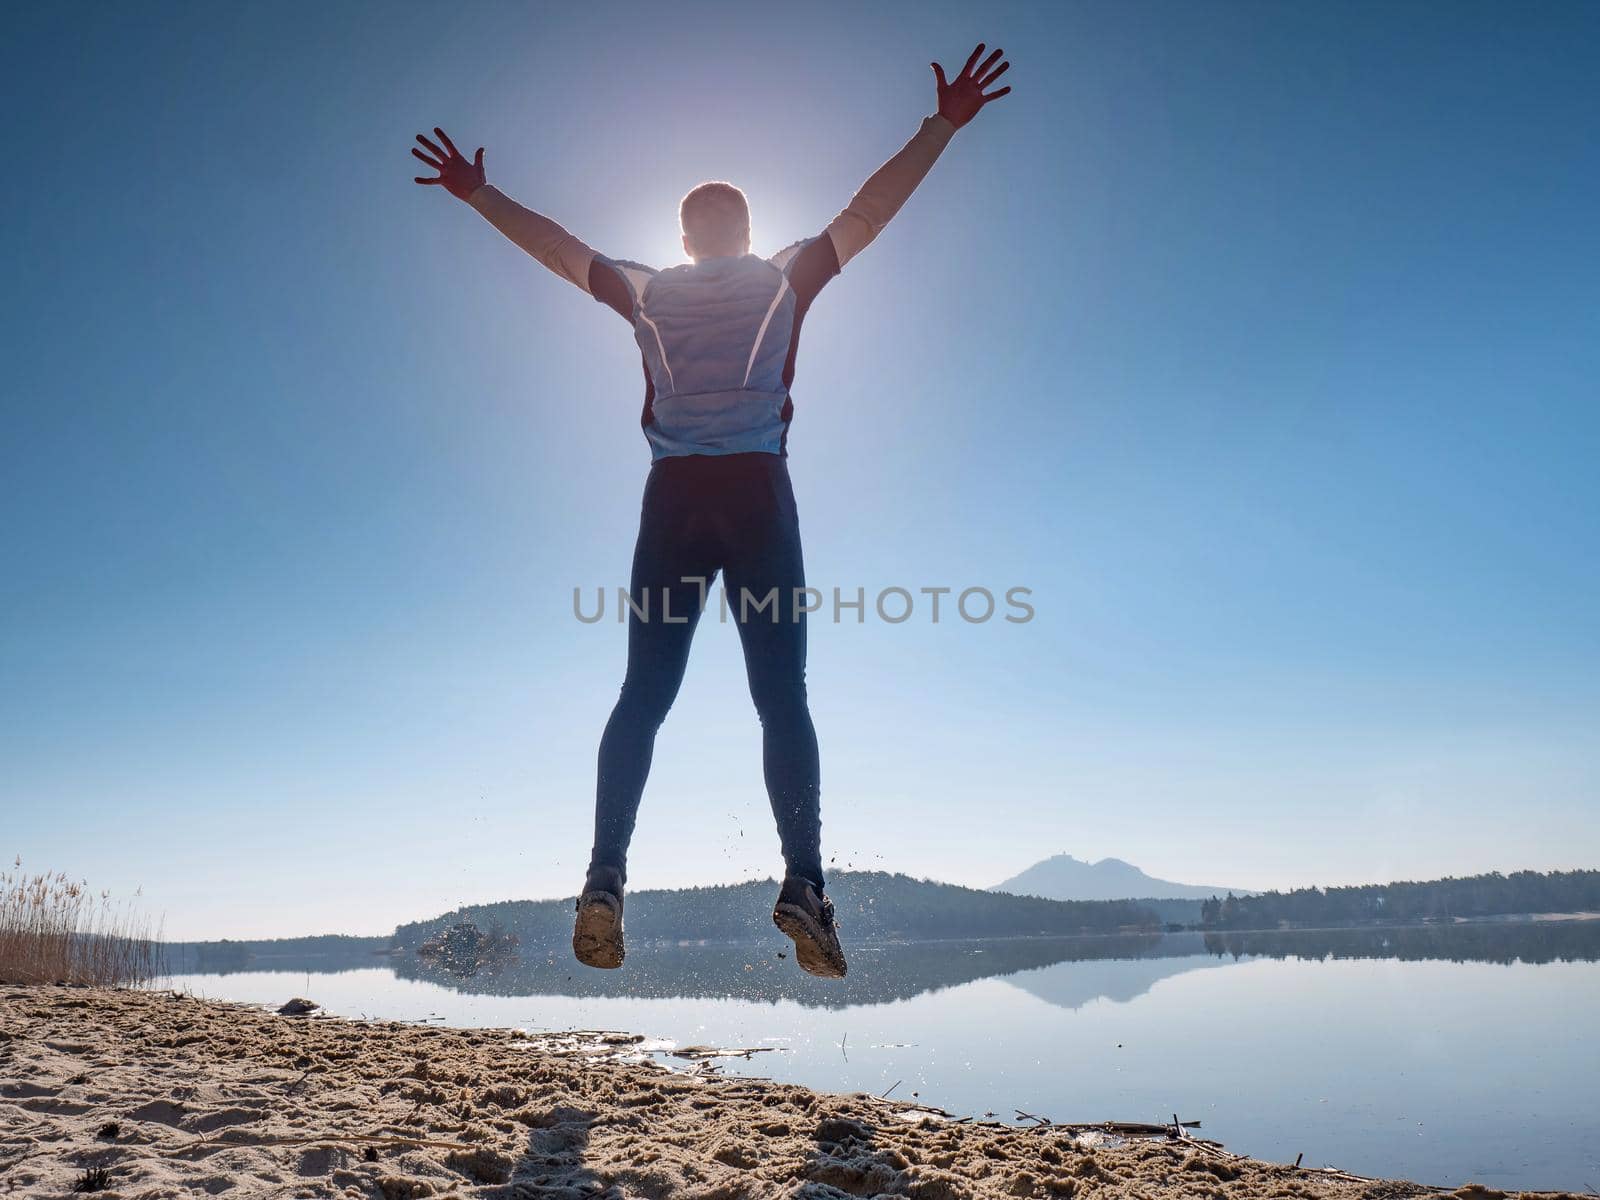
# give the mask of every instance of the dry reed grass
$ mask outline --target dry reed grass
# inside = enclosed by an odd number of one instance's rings
[[[72,880],[63,873],[24,874],[19,858],[10,872],[0,874],[0,983],[63,983],[102,986],[131,986],[151,983],[161,974],[158,936],[131,903],[114,902],[109,892],[92,893],[85,882]]]

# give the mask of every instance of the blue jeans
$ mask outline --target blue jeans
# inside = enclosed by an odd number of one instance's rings
[[[664,458],[653,463],[644,493],[639,534],[633,559],[626,677],[600,743],[592,865],[623,870],[658,731],[678,692],[702,605],[721,612],[712,584],[720,570],[728,596],[728,612],[739,630],[750,690],[763,730],[764,777],[788,872],[823,883],[820,853],[820,770],[817,740],[807,704],[805,683],[806,619],[796,600],[805,578],[796,507],[784,457],[766,452],[718,456],[695,455]]]

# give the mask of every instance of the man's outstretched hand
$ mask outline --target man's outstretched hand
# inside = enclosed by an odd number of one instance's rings
[[[416,139],[429,153],[412,147],[411,153],[428,166],[440,172],[436,178],[415,177],[415,183],[423,185],[442,185],[454,196],[464,201],[486,182],[483,160],[484,148],[478,148],[473,161],[468,161],[457,149],[442,129],[436,127],[433,131],[442,143],[444,149],[420,134]]]
[[[930,64],[935,74],[937,83],[938,113],[958,129],[965,125],[989,102],[1008,94],[1012,89],[1008,86],[986,95],[983,91],[1009,68],[1009,62],[1000,62],[997,68],[993,65],[1004,56],[1002,50],[995,50],[978,66],[978,61],[986,46],[980,42],[973,52],[955,81],[947,81],[943,69],[937,62]]]

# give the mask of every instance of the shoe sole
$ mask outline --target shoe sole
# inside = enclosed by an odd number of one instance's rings
[[[776,927],[794,942],[797,963],[809,974],[826,978],[844,978],[847,972],[847,964],[835,939],[828,938],[811,915],[793,904],[782,903],[776,907],[772,915]]]
[[[588,966],[601,969],[616,969],[622,965],[625,955],[621,906],[615,897],[605,892],[589,892],[580,897],[572,941],[573,950],[578,961]]]

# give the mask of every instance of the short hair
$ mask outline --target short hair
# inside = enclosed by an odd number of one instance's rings
[[[680,221],[682,229],[694,249],[703,254],[735,253],[740,250],[748,236],[750,225],[749,208],[745,194],[736,186],[721,180],[701,183],[686,194],[680,204]]]

